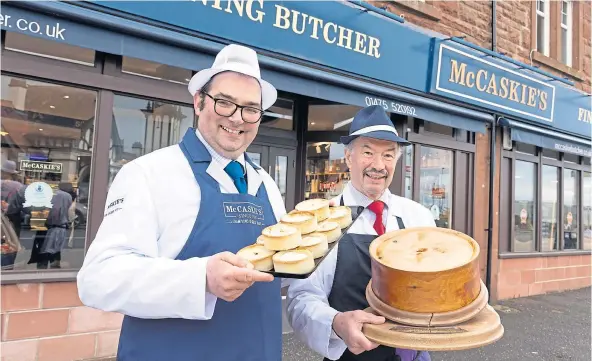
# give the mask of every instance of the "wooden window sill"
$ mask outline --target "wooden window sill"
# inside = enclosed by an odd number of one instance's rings
[[[533,60],[541,64],[545,65],[554,69],[579,81],[584,81],[584,76],[583,72],[570,67],[552,58],[548,57],[541,53],[535,51],[533,54]]]
[[[441,21],[441,16],[434,6],[421,1],[399,0],[393,0],[392,2],[403,9],[420,16],[422,16],[431,20],[437,21]],[[404,14],[397,14],[400,15],[404,17]]]

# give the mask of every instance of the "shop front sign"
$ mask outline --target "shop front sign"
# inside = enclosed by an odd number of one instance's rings
[[[58,173],[58,174],[62,173],[62,163],[48,162],[35,161],[25,160],[20,160],[20,170],[23,171],[46,172],[49,173]]]
[[[345,1],[280,1],[258,0],[233,1],[209,0],[169,1],[91,1],[108,9],[121,11],[175,27],[242,44],[304,61],[422,91],[427,80],[426,70],[429,64],[430,37],[393,20]]]
[[[465,48],[450,41],[435,40],[431,76],[427,91],[488,109],[496,113],[531,122],[589,138],[591,133],[592,113],[590,109],[590,97],[574,89],[566,87],[556,80],[544,79],[539,74],[510,65],[494,57]]]

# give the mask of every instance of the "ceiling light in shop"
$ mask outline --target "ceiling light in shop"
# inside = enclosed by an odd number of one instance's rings
[[[55,106],[54,105],[50,105],[51,110],[52,109],[55,109]]]
[[[353,117],[339,122],[334,125],[334,130],[340,128],[349,124],[353,121]]]
[[[65,99],[69,99],[69,96],[68,95],[64,95],[63,98]]]

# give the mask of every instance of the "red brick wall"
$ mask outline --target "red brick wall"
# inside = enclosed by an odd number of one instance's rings
[[[533,258],[499,259],[499,271],[497,283],[497,299],[504,299],[529,296],[551,292],[589,287],[592,283],[591,255],[578,255],[576,256],[542,257]]]
[[[107,313],[83,306],[78,297],[75,281],[62,283],[5,285],[1,286],[1,319],[2,361],[66,361],[83,360],[115,355],[122,318],[119,314]]]
[[[491,50],[492,43],[491,22],[492,9],[490,1],[467,0],[463,1],[433,1],[427,0],[423,3],[411,0],[397,0],[393,1],[370,1],[374,6],[383,7],[395,14],[404,16],[406,22],[450,36],[466,36],[465,40]],[[531,34],[531,30],[534,19],[533,14],[533,0],[508,0],[497,2],[496,27],[496,50],[514,59],[530,65],[536,65],[541,69],[563,77],[571,75],[566,72],[567,66],[561,70],[548,64],[530,60],[535,33]],[[576,82],[576,87],[590,93],[591,89],[591,68],[592,46],[590,34],[591,28],[591,1],[579,1],[582,36],[580,55],[582,61],[574,67],[581,79],[570,77]],[[551,35],[551,42],[555,41]]]

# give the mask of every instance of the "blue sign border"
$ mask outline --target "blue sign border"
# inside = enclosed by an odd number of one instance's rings
[[[432,91],[447,93],[467,100],[467,102],[477,105],[487,106],[488,105],[516,115],[530,117],[553,123],[556,97],[556,86],[547,84],[543,81],[511,69],[502,66],[493,62],[488,61],[486,57],[474,55],[465,51],[443,43],[438,43],[441,45],[435,49],[436,61],[434,61],[435,71],[435,81],[432,88]],[[443,66],[442,62],[445,49],[458,54],[462,57],[471,59],[484,64],[488,67],[496,68],[503,72],[510,73],[531,83],[535,83],[540,84],[541,88],[545,87],[549,89],[551,96],[550,109],[545,113],[549,113],[547,117],[540,115],[540,113],[530,112],[504,105],[501,101],[497,103],[484,98],[490,94],[486,93],[480,98],[466,92],[464,93],[445,86],[451,83],[445,80],[441,82]],[[463,90],[469,90],[469,88],[462,86]]]

